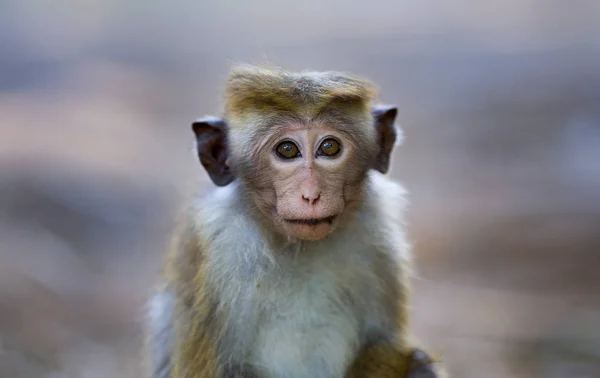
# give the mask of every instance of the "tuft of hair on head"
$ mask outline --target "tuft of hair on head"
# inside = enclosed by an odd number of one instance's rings
[[[228,119],[233,120],[259,112],[271,111],[297,114],[302,112],[314,115],[327,106],[335,105],[357,109],[367,112],[371,103],[377,95],[377,90],[374,84],[367,80],[350,74],[332,71],[316,72],[312,71],[290,72],[276,66],[259,66],[244,64],[233,65],[229,74],[225,90],[225,114]]]

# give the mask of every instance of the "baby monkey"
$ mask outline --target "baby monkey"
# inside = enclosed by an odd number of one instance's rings
[[[223,118],[209,117],[193,122],[199,160],[217,188],[191,204],[183,216],[167,256],[164,279],[151,300],[147,328],[147,355],[150,378],[208,378],[235,377],[276,378],[430,378],[443,376],[440,369],[427,353],[411,344],[407,322],[407,308],[409,289],[409,250],[401,224],[405,201],[402,187],[383,176],[389,169],[391,152],[401,135],[395,124],[397,107],[375,104],[376,90],[368,80],[336,72],[289,72],[273,67],[237,66],[231,70],[226,86]]]

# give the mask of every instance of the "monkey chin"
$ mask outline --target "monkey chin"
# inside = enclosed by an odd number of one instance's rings
[[[336,227],[336,215],[324,218],[316,219],[286,219],[284,222],[284,228],[289,240],[317,241],[323,239],[332,233]]]

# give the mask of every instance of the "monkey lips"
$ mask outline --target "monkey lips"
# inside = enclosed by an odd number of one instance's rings
[[[285,222],[284,226],[288,234],[290,234],[300,239],[307,240],[318,240],[323,238],[330,234],[335,228],[336,215],[320,218],[298,219],[284,219]]]

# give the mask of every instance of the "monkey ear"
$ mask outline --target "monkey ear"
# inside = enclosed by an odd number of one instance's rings
[[[229,148],[227,139],[228,129],[227,123],[222,119],[214,117],[207,117],[196,120],[191,125],[196,137],[198,158],[209,175],[214,184],[218,186],[226,186],[236,178],[227,163],[229,155]]]
[[[399,133],[395,125],[396,118],[398,110],[396,106],[384,105],[375,105],[372,111],[375,127],[378,137],[379,150],[375,159],[374,168],[378,171],[385,174],[389,170],[391,153],[394,146],[399,135]]]

